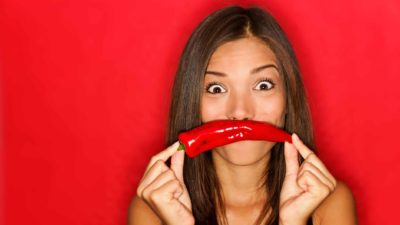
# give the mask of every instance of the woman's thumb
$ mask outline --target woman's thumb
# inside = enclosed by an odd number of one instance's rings
[[[183,151],[178,151],[174,153],[171,158],[171,168],[175,174],[177,178],[182,184],[184,183],[183,178],[183,172],[184,160],[185,152]]]

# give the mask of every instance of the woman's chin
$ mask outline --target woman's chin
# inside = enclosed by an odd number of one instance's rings
[[[275,144],[274,142],[260,141],[251,141],[245,140],[247,141],[241,141],[222,146],[213,150],[214,154],[218,154],[221,158],[230,163],[236,165],[245,166],[254,164],[263,160],[263,159],[267,159],[267,155]]]

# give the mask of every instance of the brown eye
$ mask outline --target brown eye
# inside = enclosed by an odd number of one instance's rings
[[[223,85],[215,84],[211,84],[207,86],[207,92],[212,93],[210,94],[214,94],[223,93],[227,91],[221,86]]]
[[[273,88],[274,87],[274,83],[272,81],[268,80],[264,80],[260,81],[256,86],[255,89],[258,90],[269,90]]]

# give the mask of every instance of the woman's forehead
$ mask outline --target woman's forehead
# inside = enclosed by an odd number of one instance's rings
[[[234,41],[228,42],[218,47],[212,55],[208,64],[208,68],[220,67],[235,66],[246,66],[253,67],[257,66],[261,64],[276,64],[276,59],[275,55],[271,49],[266,45],[266,43],[259,39],[254,37],[247,38],[242,38]]]

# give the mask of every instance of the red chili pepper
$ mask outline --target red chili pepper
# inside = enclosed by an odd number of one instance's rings
[[[264,140],[274,142],[286,142],[292,143],[291,135],[285,131],[271,124],[263,122],[247,120],[216,120],[204,124],[191,130],[179,134],[178,138],[180,142],[179,150],[185,150],[187,155],[190,157],[194,157],[208,150],[210,150],[216,147],[221,146],[235,142],[245,140]]]

